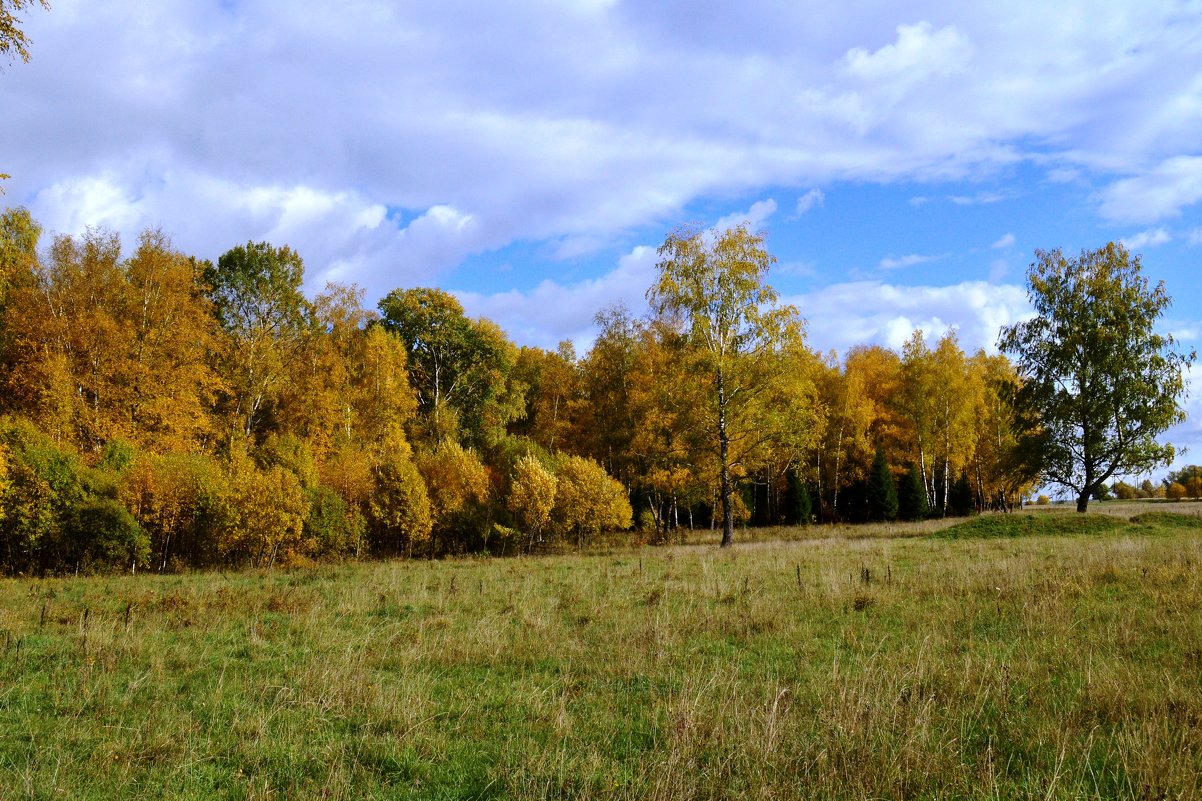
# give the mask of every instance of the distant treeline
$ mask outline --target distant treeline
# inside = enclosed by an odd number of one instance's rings
[[[619,307],[598,312],[599,337],[582,358],[565,341],[554,351],[515,346],[490,320],[468,318],[454,296],[434,288],[397,289],[368,311],[356,287],[330,285],[311,301],[302,294],[303,260],[290,248],[252,242],[231,249],[214,263],[180,254],[162,232],[147,230],[129,252],[114,233],[96,230],[43,242],[40,227],[24,209],[8,209],[0,218],[0,380],[0,558],[7,573],[295,564],[314,559],[378,555],[516,551],[551,543],[583,544],[603,530],[630,530],[645,541],[671,541],[683,528],[711,526],[718,503],[713,391],[692,370],[695,346],[670,310],[642,319]],[[1031,481],[1013,457],[1017,424],[1006,400],[1016,387],[1016,373],[1005,357],[964,353],[951,332],[930,346],[918,330],[899,353],[879,346],[855,347],[841,359],[812,351],[798,325],[751,369],[767,371],[731,409],[740,416],[729,445],[737,518],[751,525],[915,517],[1013,505]]]

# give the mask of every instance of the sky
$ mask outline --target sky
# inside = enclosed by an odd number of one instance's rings
[[[641,313],[665,235],[680,224],[751,224],[777,258],[769,282],[807,318],[810,345],[841,354],[857,343],[898,347],[918,327],[933,341],[953,328],[965,350],[995,349],[999,329],[1030,314],[1024,275],[1039,248],[1078,253],[1117,239],[1142,256],[1145,275],[1175,299],[1161,326],[1188,350],[1202,342],[1202,294],[1196,286],[1202,247],[1202,1],[839,2],[565,0],[313,3],[308,0],[52,0],[52,8],[23,14],[34,60],[4,66],[0,76],[0,172],[11,173],[0,203],[26,206],[50,233],[78,234],[90,225],[116,231],[131,245],[145,228],[161,228],[183,252],[210,259],[247,240],[290,245],[304,257],[310,295],[330,281],[359,284],[370,307],[391,289],[437,285],[457,295],[470,315],[490,317],[518,343],[551,347],[565,338],[587,351],[597,311],[621,303]],[[1186,422],[1168,439],[1192,449],[1184,462],[1202,461],[1202,381],[1194,380]]]

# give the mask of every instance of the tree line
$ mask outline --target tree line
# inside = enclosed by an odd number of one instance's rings
[[[617,306],[597,313],[598,337],[583,357],[566,341],[555,350],[516,346],[491,320],[470,318],[452,295],[435,288],[396,289],[369,311],[359,288],[332,284],[311,300],[302,293],[304,261],[289,247],[251,242],[229,250],[213,263],[182,254],[161,231],[145,231],[130,252],[111,231],[44,239],[38,222],[18,207],[0,215],[0,414],[0,558],[10,574],[122,568],[164,570],[225,565],[271,566],[324,558],[518,551],[559,543],[583,545],[604,530],[630,530],[649,542],[671,541],[689,528],[734,526],[905,518],[1014,507],[1040,474],[1023,446],[1037,429],[1014,402],[1024,382],[1005,356],[963,352],[953,331],[930,343],[918,330],[899,352],[878,346],[857,346],[842,357],[809,348],[799,311],[779,304],[765,277],[772,262],[761,237],[740,226],[724,232],[679,228],[665,242],[646,317]]]

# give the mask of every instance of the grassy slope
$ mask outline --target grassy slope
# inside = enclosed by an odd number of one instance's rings
[[[997,518],[985,518],[932,536],[822,539],[735,548],[683,547],[587,556],[356,565],[293,573],[0,581],[0,798],[572,798],[985,798],[1197,798],[1202,794],[1202,534],[1190,518],[1095,519],[1045,514],[1009,518],[1029,536],[999,536]]]

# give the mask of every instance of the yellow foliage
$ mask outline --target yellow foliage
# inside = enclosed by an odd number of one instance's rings
[[[374,467],[374,491],[368,505],[368,517],[377,548],[387,553],[397,554],[411,551],[413,547],[428,542],[433,526],[431,506],[426,486],[414,462],[408,445],[401,439],[396,442],[395,446],[384,451],[380,460]]]
[[[279,466],[260,471],[247,459],[236,456],[231,465],[231,498],[232,514],[228,534],[217,544],[223,555],[241,555],[253,565],[271,567],[277,562],[286,562],[303,551],[303,525],[308,503],[298,478],[291,472]]]
[[[548,526],[555,503],[557,482],[556,477],[544,468],[536,457],[529,455],[520,459],[515,466],[506,507],[514,514],[520,526],[533,536],[539,536]]]
[[[9,463],[8,450],[4,445],[0,444],[0,521],[4,521],[7,511],[7,504],[3,501],[9,486]]]
[[[473,451],[463,449],[460,445],[452,441],[445,441],[432,452],[420,454],[416,460],[417,466],[426,484],[435,526],[440,526],[462,510],[468,503],[482,503],[487,499],[489,487],[489,477],[486,469]]]
[[[610,477],[601,466],[592,460],[576,456],[570,456],[563,459],[556,473],[557,482],[552,522],[554,530],[561,535],[576,534],[578,540],[586,539],[588,535],[604,530],[627,529],[632,525],[632,510],[624,486]]]

